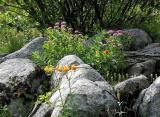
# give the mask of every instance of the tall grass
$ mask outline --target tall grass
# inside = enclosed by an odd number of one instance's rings
[[[17,30],[13,28],[5,27],[6,28],[1,28],[0,31],[1,29],[0,34],[0,52],[1,54],[4,53],[8,54],[13,52],[19,49],[26,43],[31,39],[36,37],[40,36],[40,32],[36,29],[31,29],[23,31],[17,31]]]

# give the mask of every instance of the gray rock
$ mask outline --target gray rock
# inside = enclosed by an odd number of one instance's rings
[[[63,76],[61,80],[59,82],[59,89],[54,93],[50,99],[51,107],[53,108],[52,113],[49,117],[59,117],[60,115],[64,115],[67,109],[70,109],[66,112],[68,112],[73,115],[71,116],[87,117],[92,116],[97,117],[101,116],[112,117],[118,107],[118,104],[116,99],[115,98],[115,93],[112,87],[105,81],[103,77],[92,68],[88,65],[84,64],[82,64],[78,66],[78,70],[74,71],[71,71],[64,75]],[[39,108],[33,117],[39,117],[38,113],[40,108]],[[39,116],[42,117],[46,117],[44,116]],[[45,115],[44,113],[41,115]]]
[[[142,117],[160,117],[160,110],[159,112],[160,108],[160,77],[158,77],[154,82],[154,83],[150,85],[147,89],[143,90],[139,96],[139,99],[138,97],[137,101],[134,106],[134,109],[138,111],[136,112],[140,115],[137,116]]]
[[[78,65],[83,64],[85,63],[79,58],[75,55],[68,55],[66,56],[59,61],[57,65],[64,66],[70,66],[74,64],[74,65]]]
[[[57,65],[57,67],[60,66],[68,66],[77,65],[84,64],[84,62],[79,58],[75,55],[68,55],[66,56],[59,61]],[[54,79],[56,77],[58,79],[62,78],[64,74],[62,73],[55,72],[52,77],[51,80],[51,86],[52,88],[56,86],[57,84]]]
[[[154,60],[147,60],[147,61],[139,63],[137,63],[129,68],[128,71],[129,75],[136,75],[137,76],[141,74],[148,76],[149,75],[155,73],[156,63],[156,61]]]
[[[156,66],[160,66],[160,62],[159,64],[160,58],[160,43],[153,43],[147,46],[143,49],[136,51],[126,51],[125,53],[126,59],[126,63],[130,65],[128,66],[132,66],[136,64],[137,63],[141,63],[146,61],[155,60],[156,62]],[[156,70],[157,72],[157,67]]]
[[[31,59],[32,55],[33,52],[38,51],[42,52],[43,50],[43,46],[44,42],[48,39],[44,37],[41,37],[34,39],[30,42],[24,46],[24,47],[17,51],[6,56],[0,59],[2,60],[0,62],[2,62],[8,59],[19,58],[26,58]]]
[[[142,90],[148,87],[149,87],[149,82],[145,76],[141,75],[140,76],[134,77],[119,83],[117,85],[116,84],[114,88],[117,94],[117,96],[121,101],[123,100],[127,101],[125,100],[129,98],[134,98],[132,97],[136,98]]]
[[[27,106],[27,101],[25,101],[27,94],[31,94],[30,95],[37,92],[38,86],[39,88],[41,81],[44,79],[40,76],[43,75],[41,71],[32,61],[28,59],[17,58],[15,59],[10,59],[0,64],[0,92],[1,96],[0,97],[4,97],[2,98],[0,98],[0,104],[8,104],[12,112],[14,117],[20,117],[24,114],[22,113],[28,113],[28,111],[30,111]],[[22,110],[20,114],[20,112],[21,108]],[[24,117],[27,116],[26,114]],[[34,96],[33,94],[32,96]]]
[[[133,43],[130,48],[132,49],[130,50],[138,50],[143,48],[149,44],[152,43],[152,40],[148,34],[144,31],[140,29],[130,29],[126,30],[123,30],[126,32],[132,35],[133,39],[134,39]]]

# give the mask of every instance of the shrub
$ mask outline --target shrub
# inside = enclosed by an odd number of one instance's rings
[[[31,39],[36,37],[40,35],[40,32],[36,29],[31,29],[23,31],[17,31],[16,29],[7,27],[5,28],[0,28],[1,32],[0,30],[0,53],[11,53],[19,49],[27,42]]]
[[[100,72],[105,78],[105,76],[108,71],[113,72],[118,71],[121,69],[125,68],[124,60],[123,49],[122,45],[126,45],[125,43],[129,41],[130,39],[126,34],[120,35],[114,36],[116,35],[110,35],[107,31],[103,31],[103,32],[99,34],[89,38],[86,37],[88,36],[82,36],[82,34],[74,34],[70,32],[65,32],[67,31],[65,30],[69,28],[64,28],[64,26],[60,26],[59,28],[55,26],[56,29],[50,28],[46,30],[46,34],[47,34],[49,39],[44,45],[44,52],[42,53],[37,52],[33,53],[33,59],[38,65],[42,67],[47,66],[56,66],[57,62],[62,58],[67,55],[69,55],[74,54],[81,58],[84,62],[90,65]],[[89,40],[95,42],[91,45],[86,47],[86,40]],[[129,44],[128,42],[127,45]]]
[[[125,49],[129,49],[129,45],[132,43],[132,39],[131,38],[128,34],[122,33],[122,31],[120,30],[117,31],[114,31],[112,35],[110,31],[107,31],[109,32],[103,31],[97,35],[93,36],[91,39],[95,41],[95,45],[94,43],[91,47],[92,56],[90,59],[89,64],[93,65],[95,69],[97,69],[102,75],[106,76],[108,72],[112,73],[119,72],[125,68],[126,66],[125,61],[124,63],[124,59],[123,50]],[[121,31],[122,34],[120,36],[120,31]]]
[[[18,10],[15,8],[5,9],[5,7],[3,12],[0,12],[0,38],[0,53],[11,53],[19,49],[27,42],[31,39],[41,35],[39,34],[41,34],[39,30],[35,28],[33,28],[36,24],[31,19],[27,17],[29,15],[23,10]]]
[[[50,28],[46,30],[46,34],[48,35],[49,41],[44,44],[44,46],[43,46],[45,50],[43,54],[38,53],[40,52],[36,52],[33,54],[33,58],[36,63],[41,66],[52,65],[56,65],[57,62],[62,58],[67,55],[74,54],[78,56],[82,57],[82,59],[86,56],[87,52],[83,44],[84,38],[83,38],[80,36],[71,34],[71,33],[64,31],[65,30],[59,31],[54,29],[50,29]]]

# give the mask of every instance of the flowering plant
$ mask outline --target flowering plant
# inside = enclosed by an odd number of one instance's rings
[[[38,65],[43,67],[47,65],[56,65],[57,62],[62,58],[67,55],[76,55],[80,57],[82,59],[84,59],[88,51],[87,52],[87,48],[85,48],[83,42],[85,41],[86,37],[84,36],[78,31],[77,30],[73,31],[73,29],[66,26],[65,22],[60,22],[62,23],[56,23],[54,27],[50,27],[45,31],[45,35],[48,37],[48,41],[44,44],[43,49],[44,47],[44,52],[40,54],[39,52],[35,52],[33,55],[33,59]]]

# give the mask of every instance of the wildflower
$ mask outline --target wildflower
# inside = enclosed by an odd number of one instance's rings
[[[74,33],[76,34],[78,34],[81,33],[77,30],[76,29]]]
[[[68,28],[69,33],[70,32],[73,32],[73,28]]]
[[[122,30],[117,30],[116,33],[124,33],[124,31]]]
[[[59,72],[63,72],[63,67],[62,66],[58,66],[56,70]]]
[[[121,32],[117,32],[112,35],[114,36],[123,36],[125,34]]]
[[[61,29],[66,28],[66,25],[61,25]]]
[[[59,26],[56,26],[55,24],[54,29],[59,29]]]
[[[66,66],[63,67],[63,72],[68,72],[70,69],[70,67]]]
[[[49,66],[46,66],[44,69],[45,73],[48,74],[52,74],[54,70],[54,68]]]
[[[78,67],[76,65],[72,65],[71,68],[71,70],[75,70],[73,71],[77,70]]]
[[[108,50],[104,50],[103,53],[105,54],[109,54],[111,52]]]
[[[60,24],[61,23],[57,22],[56,21],[55,26],[59,26]]]
[[[64,21],[60,23],[62,24],[60,25],[64,25],[68,24]]]
[[[112,35],[112,33],[113,35],[115,31],[113,30],[108,30],[108,34]]]

